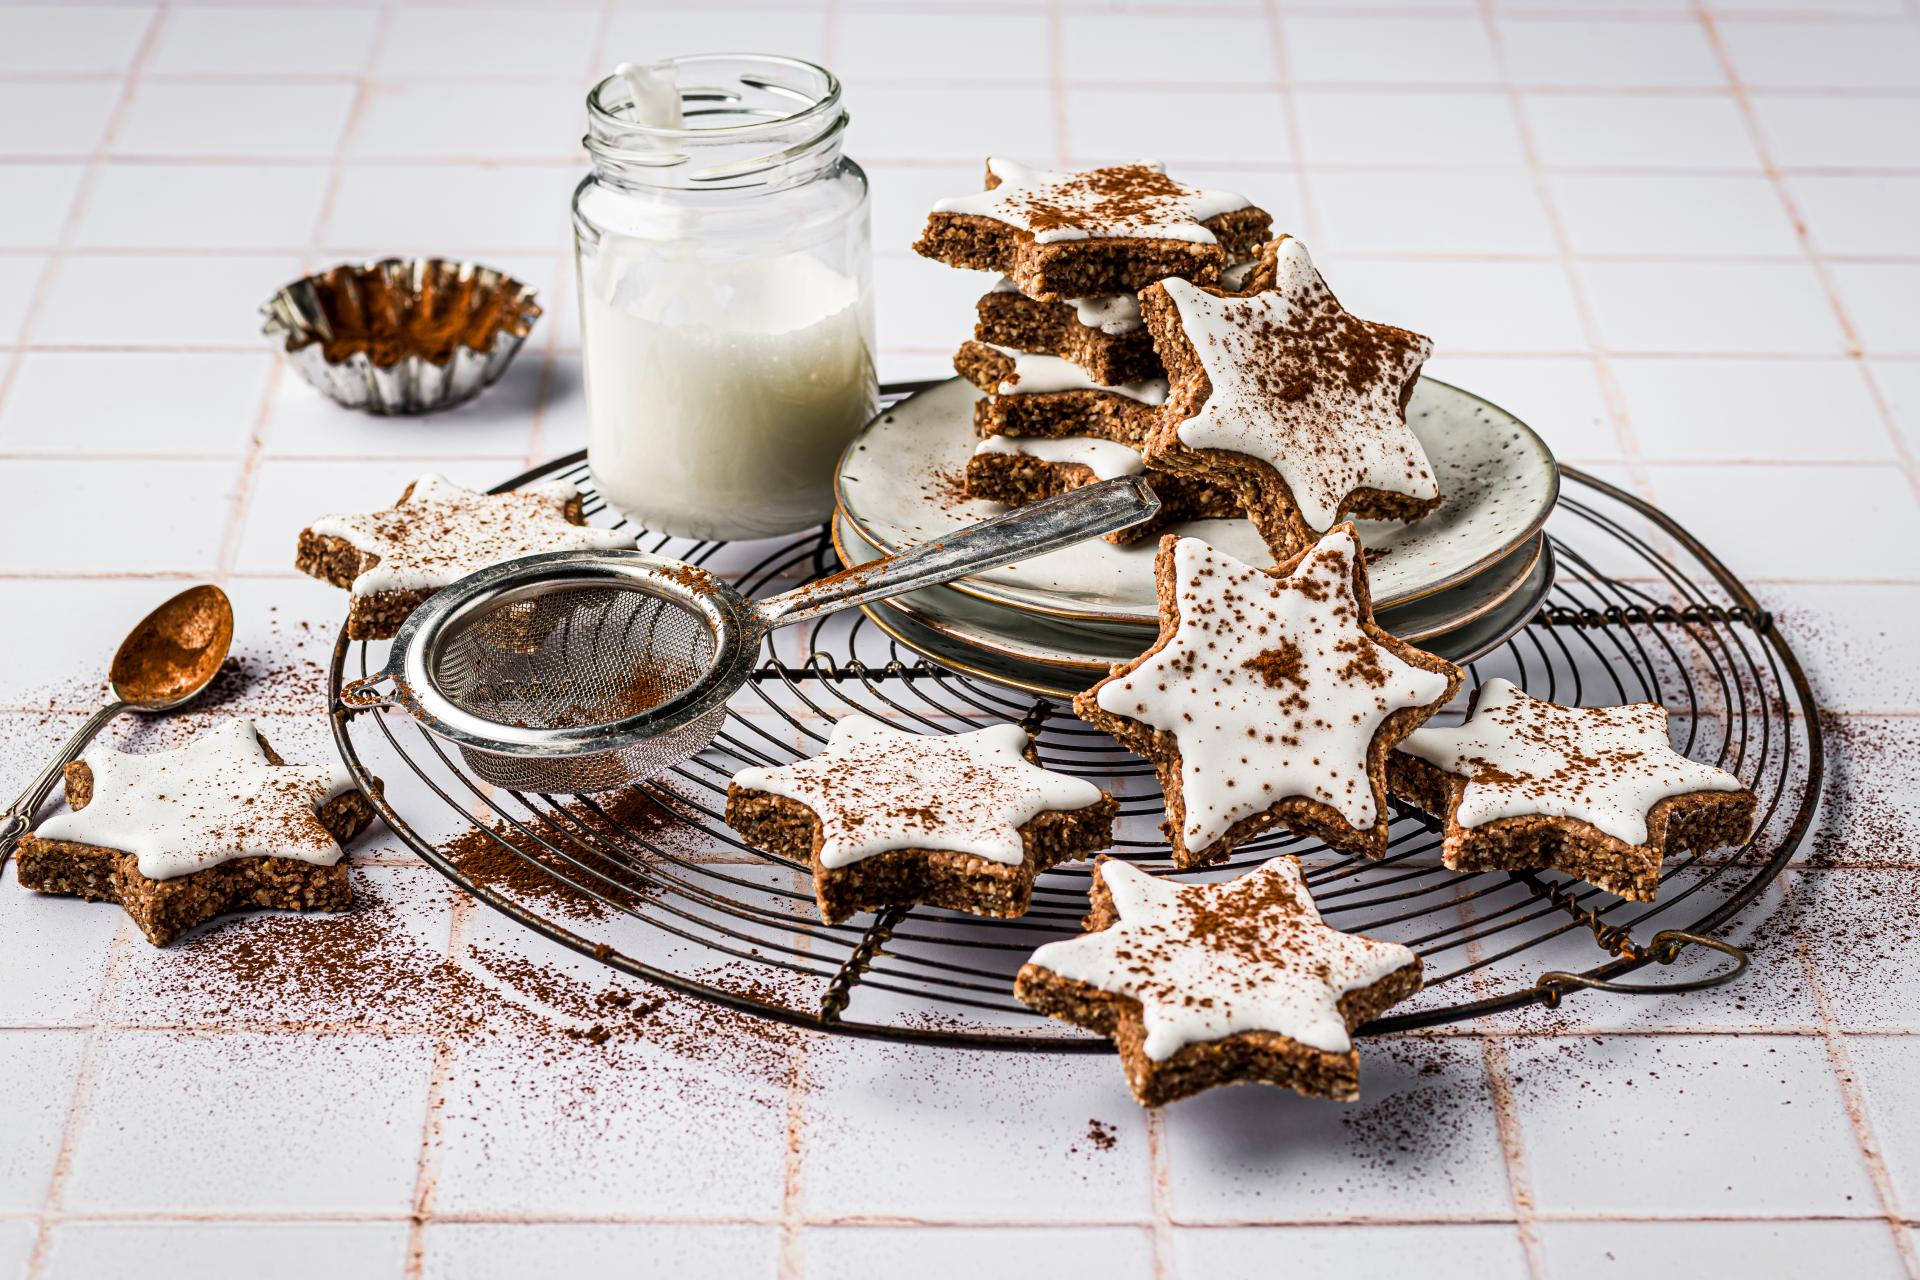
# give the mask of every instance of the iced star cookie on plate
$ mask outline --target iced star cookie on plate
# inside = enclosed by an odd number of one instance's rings
[[[340,765],[286,765],[246,719],[235,717],[178,749],[132,755],[98,745],[67,767],[65,782],[70,812],[50,817],[22,842],[17,852],[18,878],[30,890],[120,903],[151,943],[164,945],[203,920],[244,907],[339,911],[352,905],[342,846],[370,823],[374,810]]]
[[[1462,675],[1451,663],[1396,639],[1374,624],[1360,545],[1352,524],[1343,524],[1272,571],[1246,564],[1195,538],[1162,537],[1155,564],[1161,631],[1153,647],[1074,699],[1075,712],[1155,764],[1165,799],[1167,834],[1177,868],[1218,861],[1237,845],[1274,825],[1319,838],[1334,848],[1378,858],[1386,852],[1388,821],[1384,771],[1388,750],[1453,697]]]
[[[818,907],[827,923],[836,923],[861,910],[922,903],[979,915],[1016,918],[1028,909],[1035,874],[1058,863],[1088,856],[1109,845],[1117,802],[1094,784],[1040,767],[1029,734],[1011,723],[953,735],[906,733],[865,715],[849,714],[836,722],[826,747],[818,755],[779,767],[751,767],[736,773],[729,788],[726,821],[755,847],[811,865]]]
[[[1050,300],[1127,292],[1172,275],[1213,282],[1227,261],[1246,256],[1268,235],[1271,218],[1240,195],[1191,187],[1170,178],[1157,163],[1135,163],[1074,172],[1051,172],[995,156],[988,159],[984,191],[937,202],[914,249],[922,255],[958,267],[1001,272],[1031,299]]]
[[[1085,934],[1039,947],[1017,975],[1015,996],[1040,1012],[1113,1039],[1132,1091],[1142,1105],[1155,1107],[1217,1085],[1253,1081],[1287,1086],[1306,1096],[1352,1101],[1359,1096],[1358,1062],[1350,1032],[1420,989],[1422,962],[1409,948],[1335,930],[1322,921],[1293,857],[1282,855],[1228,882],[1189,884],[1154,877],[1129,864],[1102,857],[1095,868]]]
[[[390,639],[413,610],[438,590],[482,568],[527,555],[573,549],[633,549],[631,533],[585,526],[582,493],[569,482],[555,481],[497,495],[471,491],[436,474],[426,474],[411,484],[392,508],[376,512],[322,517],[300,533],[296,559],[298,569],[352,592],[346,631],[351,639]]]
[[[1633,901],[1654,901],[1665,855],[1674,851],[1711,849],[1741,843],[1750,835],[1757,799],[1734,775],[1682,755],[1671,747],[1666,709],[1650,702],[1608,707],[1568,707],[1532,697],[1505,679],[1493,679],[1478,688],[1467,720],[1457,727],[1423,726],[1401,742],[1388,760],[1388,782],[1392,794],[1444,821],[1443,865],[1461,871],[1552,869]]]
[[[1231,295],[1174,279],[1142,291],[1141,307],[1172,389],[1145,451],[1150,464],[1230,486],[1277,560],[1292,555],[1346,517],[1411,521],[1439,506],[1440,495],[1433,468],[1406,420],[1406,406],[1432,343],[1417,333],[1356,318],[1340,306],[1297,239],[1286,237],[1264,247],[1249,290]]]

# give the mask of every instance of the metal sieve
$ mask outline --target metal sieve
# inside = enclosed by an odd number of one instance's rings
[[[749,679],[764,637],[776,628],[1018,561],[1139,523],[1155,515],[1160,502],[1140,477],[1124,477],[1044,500],[928,543],[757,602],[698,566],[637,551],[563,551],[521,558],[478,571],[440,591],[411,613],[394,638],[383,670],[343,684],[339,698],[350,709],[396,707],[412,715],[431,733],[456,745],[476,776],[509,789],[554,793],[598,792],[644,778],[684,761],[710,744],[724,721],[728,699]]]

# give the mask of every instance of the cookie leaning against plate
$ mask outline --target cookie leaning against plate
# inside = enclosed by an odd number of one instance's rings
[[[983,916],[1018,917],[1027,911],[1036,874],[1058,863],[1088,856],[1110,844],[1117,801],[1090,782],[1041,768],[1029,734],[1018,725],[1005,724],[953,735],[908,733],[862,714],[838,719],[823,751],[812,757],[779,767],[752,767],[736,773],[729,787],[725,821],[757,848],[811,865],[820,915],[831,925],[861,910],[922,903]]]
[[[1281,856],[1229,882],[1189,884],[1154,877],[1129,864],[1102,857],[1094,872],[1086,934],[1038,948],[1016,977],[1015,996],[1040,1012],[1110,1037],[1115,1044],[1133,1094],[1145,1106],[1159,1106],[1216,1085],[1256,1081],[1287,1086],[1306,1096],[1352,1101],[1359,1096],[1358,1061],[1349,1032],[1420,989],[1422,963],[1407,947],[1340,932],[1323,923],[1292,856]]]
[[[555,481],[501,494],[477,493],[430,472],[410,484],[393,507],[382,511],[322,517],[300,532],[295,567],[351,592],[346,630],[350,639],[385,639],[394,636],[412,610],[442,588],[471,573],[514,558],[546,552],[583,549],[633,549],[632,534],[585,526],[582,492],[568,481]]]
[[[341,912],[352,904],[342,846],[371,822],[374,810],[339,765],[287,765],[245,719],[235,717],[176,750],[131,754],[96,745],[66,768],[66,796],[72,811],[46,819],[18,848],[17,874],[22,886],[39,892],[118,902],[154,945],[165,945],[197,923],[248,906]]]
[[[1531,697],[1505,679],[1493,679],[1477,689],[1468,719],[1457,727],[1424,726],[1402,741],[1388,760],[1388,782],[1392,794],[1444,821],[1443,864],[1460,872],[1551,868],[1633,901],[1654,901],[1665,855],[1684,850],[1705,850],[1741,843],[1750,832],[1758,800],[1736,776],[1673,751],[1664,707],[1649,702],[1609,707],[1568,707]]]
[[[1141,308],[1170,381],[1171,394],[1145,450],[1149,464],[1230,486],[1276,559],[1287,558],[1346,517],[1411,521],[1438,507],[1441,497],[1433,468],[1406,419],[1406,407],[1433,344],[1421,334],[1357,318],[1340,306],[1297,239],[1286,236],[1264,247],[1249,289],[1235,294],[1170,279],[1141,293]]]
[[[1216,862],[1237,845],[1275,825],[1320,838],[1333,848],[1379,858],[1387,848],[1385,765],[1388,750],[1453,697],[1462,676],[1454,665],[1392,637],[1373,622],[1360,544],[1352,524],[1343,524],[1273,571],[1254,568],[1195,538],[1162,537],[1156,562],[1161,631],[1155,646],[1074,699],[1075,712],[1155,764],[1165,800],[1167,836],[1177,868]]]

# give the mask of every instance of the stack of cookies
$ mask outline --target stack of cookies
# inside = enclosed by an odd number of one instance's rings
[[[1044,171],[992,157],[982,192],[937,203],[916,251],[955,267],[1000,271],[1002,280],[978,301],[975,335],[955,353],[955,370],[985,393],[974,411],[980,442],[964,473],[967,496],[1017,506],[1105,479],[1150,471],[1163,505],[1161,519],[1111,536],[1117,540],[1137,539],[1172,521],[1240,514],[1232,490],[1200,478],[1153,468],[1142,455],[1169,395],[1167,376],[1141,312],[1139,290],[1174,277],[1235,288],[1270,230],[1270,216],[1237,194],[1188,187],[1146,163],[1067,173]]]

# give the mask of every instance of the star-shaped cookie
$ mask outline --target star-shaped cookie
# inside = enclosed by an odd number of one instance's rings
[[[1268,234],[1271,218],[1240,195],[1191,187],[1170,178],[1158,163],[1145,162],[1068,172],[1042,170],[999,157],[988,159],[984,191],[937,201],[915,251],[956,267],[999,271],[1032,299],[1049,300],[1134,291],[1153,281],[1176,275],[1212,281],[1228,261],[1244,257]]]
[[[1264,248],[1249,292],[1230,294],[1171,279],[1142,291],[1141,307],[1173,389],[1145,451],[1150,464],[1230,486],[1277,559],[1291,556],[1345,517],[1411,520],[1437,507],[1440,496],[1433,469],[1406,419],[1406,405],[1432,343],[1420,334],[1356,318],[1340,306],[1297,239],[1287,236]]]
[[[372,820],[372,809],[341,767],[285,765],[245,718],[227,720],[179,749],[134,755],[96,745],[66,770],[66,791],[71,811],[48,818],[19,846],[17,875],[25,888],[119,902],[151,941],[161,946],[202,920],[245,906],[343,911],[351,900],[341,844]]]
[[[393,637],[408,614],[434,592],[479,569],[527,555],[574,549],[631,549],[635,544],[631,533],[585,526],[580,490],[561,480],[500,494],[478,493],[430,472],[412,483],[392,508],[375,512],[327,516],[315,521],[299,535],[296,566],[304,572],[352,591],[346,632],[355,640]]]
[[[820,912],[832,924],[862,909],[921,902],[981,915],[1009,917],[1025,914],[1035,874],[1059,862],[1085,856],[1109,845],[1116,802],[1093,783],[1041,768],[1027,731],[1011,723],[953,735],[908,733],[858,713],[837,720],[826,747],[816,756],[783,766],[747,768],[736,774],[729,789],[726,820],[753,845],[811,865]]]
[[[1422,962],[1406,947],[1341,932],[1323,923],[1294,857],[1282,855],[1231,881],[1194,885],[1159,879],[1123,862],[1103,857],[1096,867],[1086,934],[1039,947],[1017,975],[1015,995],[1038,1011],[1113,1038],[1133,1092],[1142,1105],[1157,1106],[1219,1084],[1259,1081],[1287,1086],[1309,1096],[1351,1101],[1359,1095],[1358,1059],[1349,1033],[1420,988]]]
[[[1468,719],[1457,727],[1424,726],[1403,740],[1388,761],[1391,793],[1444,821],[1443,863],[1458,871],[1554,869],[1632,901],[1654,900],[1665,854],[1686,849],[1705,850],[1743,842],[1750,832],[1757,800],[1737,777],[1672,749],[1666,709],[1650,702],[1608,707],[1568,707],[1532,697],[1505,679],[1491,679],[1478,689]]]
[[[1075,712],[1156,765],[1165,799],[1167,833],[1176,867],[1191,867],[1218,860],[1243,841],[1276,824],[1317,837],[1336,848],[1378,858],[1387,846],[1384,762],[1388,749],[1450,699],[1461,680],[1457,667],[1387,634],[1373,623],[1359,540],[1351,524],[1343,524],[1273,571],[1254,568],[1195,538],[1162,537],[1156,560],[1161,632],[1155,646],[1075,698]]]

